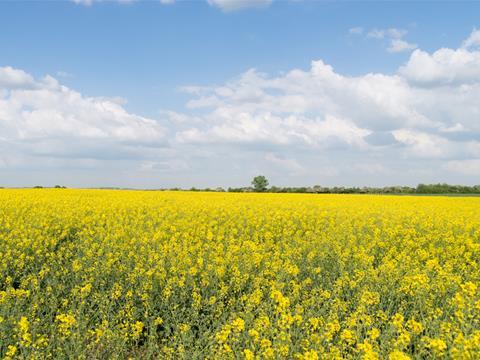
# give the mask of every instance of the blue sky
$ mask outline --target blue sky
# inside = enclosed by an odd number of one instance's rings
[[[480,182],[480,97],[480,66],[478,20],[480,2],[384,2],[225,0],[163,3],[159,1],[74,1],[0,2],[0,91],[0,186],[64,183],[70,186],[124,186],[135,187],[190,186],[237,186],[249,183],[252,176],[262,172],[277,185],[379,185],[445,181],[471,184]]]

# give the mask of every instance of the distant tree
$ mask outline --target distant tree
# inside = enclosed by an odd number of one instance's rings
[[[255,191],[258,192],[264,192],[266,191],[269,184],[268,181],[265,176],[261,175],[254,177],[251,183],[254,188]]]
[[[278,193],[281,192],[282,188],[274,186],[271,186],[269,190],[268,188],[268,192],[274,193]]]

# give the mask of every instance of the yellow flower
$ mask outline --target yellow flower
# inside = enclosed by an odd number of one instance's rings
[[[423,331],[424,328],[422,324],[412,319],[411,319],[406,322],[406,324],[407,328],[414,334],[418,335],[419,334]]]
[[[80,293],[82,297],[86,297],[90,294],[92,287],[93,286],[89,283],[88,283],[80,289]]]
[[[247,334],[255,340],[257,340],[258,339],[260,334],[259,333],[258,331],[254,329],[250,329]]]
[[[371,340],[376,340],[380,335],[381,334],[379,329],[375,328],[372,328],[372,329],[368,331],[368,334]]]
[[[214,305],[215,304],[217,300],[215,296],[211,296],[208,301],[208,302],[210,305]]]
[[[447,348],[446,342],[441,339],[431,339],[428,344],[428,346],[432,351],[434,354],[438,355],[442,355],[445,351]]]
[[[28,319],[24,316],[22,316],[18,323],[18,327],[19,329],[22,333],[26,333],[29,331],[30,325]]]
[[[138,339],[140,336],[143,330],[144,326],[143,322],[139,321],[136,321],[132,326],[132,336],[134,339]]]
[[[356,337],[355,333],[350,330],[346,329],[344,330],[343,330],[340,336],[341,340],[348,344],[352,344],[355,343],[356,339]]]
[[[32,341],[32,337],[29,331],[30,329],[30,324],[27,318],[28,317],[22,316],[18,323],[18,329],[21,341],[20,342],[23,347],[28,347],[31,345]]]
[[[216,333],[215,337],[217,342],[221,344],[222,344],[226,343],[229,336],[231,332],[231,328],[229,325],[225,325],[220,331]]]
[[[264,348],[262,352],[263,357],[267,359],[271,359],[274,358],[274,350],[270,347],[266,347],[268,348]]]
[[[47,347],[48,345],[48,340],[46,336],[42,335],[37,335],[37,339],[36,339],[34,347],[38,349]]]
[[[392,352],[391,352],[388,357],[389,360],[410,360],[411,358],[406,354],[401,351],[397,350],[396,350]]]
[[[72,328],[74,327],[76,323],[76,319],[70,314],[60,314],[55,317],[58,323],[58,325],[59,333],[64,336],[67,337],[71,335],[72,333]]]
[[[17,352],[17,347],[12,345],[9,345],[7,348],[7,352],[5,353],[5,357],[8,359],[13,358]]]
[[[397,330],[399,330],[403,328],[404,317],[402,314],[396,313],[392,318],[392,324],[394,325]]]
[[[289,347],[288,345],[284,345],[280,346],[279,350],[279,354],[283,357],[287,357],[289,353],[290,348]]]
[[[187,333],[190,329],[190,325],[185,323],[181,324],[180,324],[179,328],[182,334],[183,333]]]
[[[311,350],[304,352],[302,358],[304,360],[318,360],[319,358],[318,353],[314,350]]]
[[[411,339],[410,334],[407,332],[403,330],[401,330],[395,342],[395,346],[398,348],[402,349],[406,347],[410,343]]]
[[[244,320],[240,318],[236,318],[236,319],[232,321],[231,326],[232,324],[232,329],[236,332],[240,332],[244,330],[245,326]]]
[[[480,333],[477,322],[480,309],[479,276],[480,197],[436,197],[298,194],[273,194],[170,191],[54,190],[0,189],[0,273],[4,274],[0,288],[0,335],[4,358],[45,358],[58,354],[66,358],[110,357],[125,358],[142,356],[142,347],[149,347],[160,358],[185,358],[192,354],[200,354],[207,359],[265,358],[320,359],[362,358],[368,360],[431,357],[435,358],[476,359],[480,351]],[[426,334],[437,334],[433,340]]]
[[[266,339],[262,339],[260,343],[260,346],[263,348],[267,348],[271,347],[272,344],[270,340]]]
[[[475,295],[477,289],[477,285],[472,282],[467,282],[462,285],[461,286],[462,290],[467,296],[472,297]]]
[[[363,352],[362,359],[365,360],[376,360],[379,358],[377,353],[375,352],[373,347],[370,343],[366,342],[358,344],[357,343],[357,348],[361,351]]]
[[[255,358],[254,354],[251,350],[247,349],[244,349],[243,352],[245,360],[253,360]]]
[[[321,321],[319,318],[312,317],[314,318],[310,318],[308,321],[313,332],[314,331],[315,331],[320,327]]]

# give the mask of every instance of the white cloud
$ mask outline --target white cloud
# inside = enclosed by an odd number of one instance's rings
[[[372,29],[374,30],[370,30],[367,34],[367,37],[378,39],[383,39],[385,36],[385,32],[384,30]]]
[[[408,146],[409,153],[414,157],[423,157],[427,158],[444,157],[449,155],[449,142],[444,138],[423,132],[406,129],[393,130],[393,134],[396,140]]]
[[[131,181],[136,185],[137,176],[159,188],[158,176],[174,185],[197,186],[212,184],[212,179],[223,179],[220,185],[233,186],[248,184],[248,178],[266,169],[273,177],[272,184],[298,184],[298,175],[302,175],[306,182],[336,185],[350,181],[351,185],[432,182],[464,179],[469,182],[477,181],[480,153],[480,52],[473,47],[461,45],[458,49],[441,49],[431,52],[416,50],[411,53],[408,60],[392,74],[370,73],[357,76],[343,75],[321,60],[312,61],[308,69],[295,69],[273,76],[251,69],[217,86],[186,86],[181,89],[191,97],[183,111],[162,111],[158,117],[166,120],[160,125],[157,121],[126,111],[124,98],[88,97],[65,86],[50,76],[38,79],[22,70],[9,67],[0,68],[0,166],[2,173],[16,167],[33,169],[38,167],[63,169],[77,166],[104,174],[109,168],[117,173],[129,163]],[[180,180],[178,173],[187,172],[196,175],[189,180]],[[390,39],[403,36],[401,32],[386,31]]]
[[[461,161],[480,156],[480,76],[476,76],[477,52],[465,49],[441,49],[433,53],[417,50],[412,53],[408,61],[394,74],[371,73],[359,76],[346,76],[336,72],[333,67],[320,60],[312,62],[308,70],[294,69],[281,75],[272,77],[252,69],[219,86],[188,86],[184,90],[193,96],[187,105],[193,114],[190,122],[188,113],[181,114],[181,124],[176,135],[177,144],[201,145],[208,148],[231,146],[243,146],[253,151],[267,151],[269,162],[279,165],[283,159],[286,165],[293,158],[309,173],[311,169],[303,163],[314,154],[320,159],[326,154],[341,152],[339,167],[347,171],[355,169],[364,174],[392,176],[393,182],[398,174],[390,165],[392,157],[407,165],[402,174],[436,174],[425,169],[437,162]],[[388,31],[388,36],[400,37],[405,34],[401,31]],[[361,154],[360,161],[352,163],[353,154]],[[287,149],[292,156],[286,156],[281,149]]]
[[[205,129],[192,128],[179,132],[176,137],[180,142],[201,143],[260,143],[285,146],[289,145],[321,147],[335,146],[339,143],[355,146],[360,146],[364,145],[363,137],[369,134],[369,131],[362,129],[347,121],[328,116],[324,119],[312,119],[292,115],[284,117],[267,113],[252,115],[247,112],[239,113],[234,109],[222,108],[217,110],[206,119],[213,124]]]
[[[450,85],[461,85],[480,84],[480,51],[473,51],[463,48],[456,49],[442,48],[431,54],[421,50],[415,50],[412,54],[407,64],[400,68],[400,72],[405,78],[414,83],[431,86]]]
[[[442,132],[447,133],[464,132],[466,131],[465,127],[463,125],[459,123],[456,123],[450,126],[440,126],[439,131]]]
[[[413,50],[417,48],[417,44],[409,43],[406,41],[399,39],[392,39],[390,45],[386,50],[392,53],[397,53],[402,52],[409,51]]]
[[[393,39],[400,39],[407,34],[407,31],[403,29],[391,28],[389,29],[374,29],[370,30],[367,34],[367,37],[369,37],[377,39],[382,39],[386,38]]]
[[[32,76],[22,70],[16,69],[8,66],[6,67],[0,67],[0,89],[9,89],[31,87],[34,85],[34,80]]]
[[[122,100],[98,97],[87,97],[61,84],[54,78],[48,75],[41,79],[36,80],[23,70],[8,68],[0,68],[0,88],[4,94],[0,99],[0,141],[11,146],[11,150],[32,155],[50,155],[56,157],[83,157],[100,158],[116,154],[120,157],[125,156],[130,147],[137,157],[139,152],[134,149],[139,146],[160,147],[165,145],[165,129],[153,120],[127,112],[122,105]]]
[[[478,47],[480,47],[480,30],[476,29],[474,29],[468,38],[464,41],[462,46],[465,48]]]
[[[309,71],[295,69],[280,77],[270,78],[253,70],[249,70],[237,79],[221,86],[223,95],[219,95],[218,87],[203,89],[189,105],[193,108],[201,107],[215,109],[204,117],[204,126],[186,130],[178,135],[184,141],[190,140],[215,141],[223,140],[248,141],[263,141],[280,144],[302,144],[308,146],[332,145],[337,146],[333,139],[352,146],[361,146],[365,144],[363,138],[370,134],[372,130],[391,130],[411,124],[433,125],[429,119],[407,104],[415,99],[407,82],[399,76],[388,76],[380,74],[369,74],[359,77],[345,77],[335,72],[332,67],[320,61],[313,61]]]
[[[207,0],[208,4],[215,7],[219,8],[224,11],[227,12],[235,11],[247,8],[260,8],[269,6],[274,0]]]
[[[417,44],[410,43],[403,39],[407,35],[408,31],[404,29],[392,28],[387,29],[373,29],[368,32],[366,36],[370,38],[381,40],[386,39],[390,45],[387,47],[387,51],[391,53],[397,53],[411,51],[417,48]]]

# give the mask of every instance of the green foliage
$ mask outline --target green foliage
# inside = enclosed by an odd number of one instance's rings
[[[419,184],[416,189],[416,193],[421,194],[458,194],[475,193],[480,194],[480,185],[473,186],[451,185],[445,183],[441,184]]]
[[[264,192],[266,191],[269,184],[268,181],[265,176],[261,175],[254,177],[251,184],[253,185],[255,191],[258,192]]]
[[[328,194],[398,194],[403,195],[414,194],[440,194],[451,195],[474,194],[480,194],[480,185],[470,186],[457,185],[439,184],[419,184],[416,188],[405,186],[369,187],[345,187],[341,186],[329,187],[325,187],[318,185],[311,187],[284,187],[272,186],[268,189],[262,190],[261,191],[267,191],[271,193],[305,193]],[[256,188],[243,187],[245,188],[228,188],[228,192],[243,192],[260,191]]]

